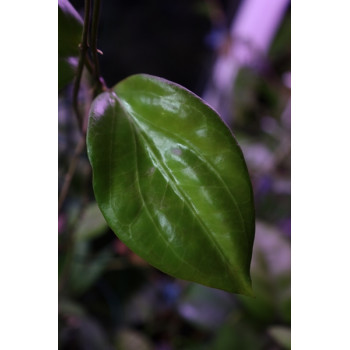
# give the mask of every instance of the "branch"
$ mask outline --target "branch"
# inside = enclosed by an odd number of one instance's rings
[[[79,127],[82,131],[84,122],[83,117],[79,111],[78,100],[78,95],[80,87],[80,83],[84,66],[88,48],[88,34],[89,30],[90,14],[91,0],[85,0],[85,9],[84,22],[83,31],[82,42],[80,46],[80,55],[78,67],[77,74],[74,86],[73,95],[73,107],[75,111],[78,121]]]
[[[99,81],[99,75],[100,77],[99,70],[99,65],[97,47],[97,39],[98,23],[100,8],[100,0],[95,0],[94,2],[92,18],[91,40],[91,48],[95,70],[95,77],[96,81]]]
[[[102,53],[101,52],[97,47],[97,36],[99,20],[100,9],[100,5],[101,1],[99,0],[94,0],[92,19],[91,38],[91,49],[94,67],[94,76],[96,83],[95,89],[94,92],[94,96],[96,96],[101,90],[104,91],[108,88],[106,86],[104,82],[104,81],[100,75],[98,56],[98,53]]]
[[[59,196],[58,209],[59,212],[68,193],[71,182],[76,169],[79,157],[85,146],[85,140],[87,125],[87,118],[79,111],[78,97],[83,69],[85,65],[89,71],[94,76],[96,83],[94,91],[94,97],[102,90],[103,91],[108,90],[103,80],[100,76],[99,69],[97,42],[97,35],[100,7],[100,0],[95,0],[94,3],[92,17],[92,24],[91,33],[90,32],[90,24],[91,0],[85,0],[85,9],[82,42],[80,46],[80,54],[78,68],[73,93],[73,106],[78,122],[78,126],[82,133],[82,138],[79,142],[75,150],[67,173]],[[91,47],[93,59],[92,63],[89,57],[88,52],[89,47],[88,42],[88,35],[91,34]]]

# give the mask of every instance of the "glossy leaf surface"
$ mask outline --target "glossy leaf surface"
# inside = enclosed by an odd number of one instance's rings
[[[59,0],[58,3],[58,89],[60,90],[71,81],[73,80],[77,64],[77,60],[79,55],[79,44],[82,38],[83,24],[83,20],[68,0]]]
[[[173,276],[232,292],[251,295],[250,265],[255,227],[253,199],[250,180],[242,153],[230,131],[215,112],[199,98],[181,86],[159,78],[146,75],[134,75],[116,85],[113,91],[103,93],[95,99],[90,112],[87,140],[88,154],[93,170],[93,183],[96,200],[108,224],[121,240],[132,250],[158,269]]]

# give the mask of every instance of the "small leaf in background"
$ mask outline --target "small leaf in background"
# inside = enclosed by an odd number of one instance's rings
[[[60,349],[93,349],[114,350],[114,347],[110,343],[106,331],[95,318],[87,316],[67,315],[65,317],[65,323],[59,327]]]
[[[67,57],[69,58],[62,57],[58,57],[58,88],[59,92],[62,89],[72,81],[75,75],[76,69],[77,69],[78,61],[77,57]]]
[[[219,329],[213,342],[208,346],[207,350],[221,350],[226,349],[249,350],[258,350],[271,349],[267,345],[263,335],[243,319],[241,319],[239,312],[235,312],[235,317],[230,317],[225,325]]]
[[[66,317],[73,316],[78,317],[82,317],[86,316],[86,312],[81,305],[71,300],[67,299],[60,299],[58,304],[58,308],[59,314]]]
[[[268,332],[271,337],[280,345],[285,349],[291,349],[291,332],[290,328],[285,327],[281,326],[274,326],[269,328]]]
[[[209,288],[196,284],[190,284],[178,304],[179,314],[185,319],[191,323],[201,328],[208,330],[219,329],[226,319],[228,315],[234,308],[234,301],[231,295],[223,291]]]
[[[115,340],[115,348],[121,350],[153,350],[154,348],[153,344],[150,341],[147,337],[141,333],[131,329],[121,329],[118,333]]]
[[[251,184],[243,155],[231,132],[216,113],[205,102],[183,87],[160,78],[144,75],[134,75],[116,85],[113,92],[104,92],[96,98],[91,108],[87,138],[88,155],[93,169],[93,182],[95,197],[108,224],[121,240],[132,250],[158,269],[173,276],[231,292],[252,295],[250,275],[250,266],[255,226],[253,198]]]
[[[277,321],[290,322],[291,306],[290,273],[291,254],[290,249],[290,241],[278,230],[274,227],[263,222],[257,221],[255,241],[252,262],[252,272],[254,290],[256,295],[254,299],[240,296],[239,299],[243,306],[252,318],[259,320],[261,324]]]
[[[92,239],[98,237],[104,233],[108,227],[108,226],[97,204],[98,203],[90,203],[86,209],[82,217],[77,226],[74,237],[79,241]]]
[[[58,0],[58,54],[61,56],[77,56],[79,53],[79,44],[82,38],[83,24],[83,20],[79,14],[68,0]]]
[[[107,265],[110,262],[113,255],[111,251],[106,249],[101,251],[97,254],[91,257],[87,242],[79,242],[76,246],[74,258],[71,269],[70,286],[72,293],[75,295],[81,294],[88,290],[97,280],[102,274],[104,272]]]
[[[79,55],[79,44],[82,38],[83,24],[83,20],[68,0],[59,0],[58,3],[58,90],[60,90],[66,85],[73,80],[75,74],[75,70],[77,66],[77,59]]]

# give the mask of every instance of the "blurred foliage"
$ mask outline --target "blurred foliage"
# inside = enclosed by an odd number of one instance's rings
[[[59,349],[120,349],[193,350],[214,349],[275,350],[290,349],[290,89],[290,9],[286,15],[269,53],[258,67],[242,68],[235,82],[231,105],[232,127],[245,156],[254,187],[257,221],[252,266],[252,276],[255,298],[243,297],[172,278],[151,267],[120,242],[106,224],[94,200],[91,183],[91,170],[85,153],[81,154],[69,193],[58,219],[59,279]],[[105,54],[101,58],[102,74],[110,85],[130,74],[142,71],[162,76],[179,83],[199,93],[203,91],[209,64],[215,56],[213,47],[209,47],[208,38],[217,34],[218,27],[213,24],[214,12],[227,13],[238,5],[229,7],[227,2],[208,1],[209,6],[200,6],[200,1],[149,1],[116,2],[103,2],[99,46]],[[60,191],[79,136],[71,102],[72,88],[71,83],[60,91],[58,102],[59,158],[59,187]],[[89,80],[85,78],[79,99],[83,102],[90,90]],[[164,31],[157,30],[155,25],[164,26]]]
[[[59,91],[72,81],[74,77],[78,60],[76,59],[79,55],[79,51],[78,47],[82,33],[83,27],[83,21],[72,5],[66,0],[59,0],[58,3],[58,89]]]

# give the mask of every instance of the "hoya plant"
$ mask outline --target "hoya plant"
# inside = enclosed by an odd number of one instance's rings
[[[58,63],[58,90],[73,82],[72,100],[83,140],[78,146],[80,152],[86,145],[88,157],[92,168],[94,194],[100,210],[109,226],[122,242],[151,265],[172,276],[234,293],[253,295],[250,274],[250,268],[255,228],[254,206],[251,182],[243,154],[231,131],[216,112],[203,100],[182,86],[162,78],[142,73],[130,76],[111,87],[106,86],[99,72],[97,33],[100,1],[85,0],[84,21],[67,0],[59,0]],[[78,99],[84,71],[88,75],[93,87],[93,100],[86,114]],[[59,206],[63,203],[69,185],[62,187]]]

